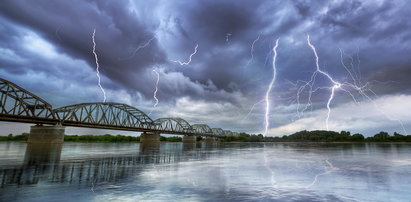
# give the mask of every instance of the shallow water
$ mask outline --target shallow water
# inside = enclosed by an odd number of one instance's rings
[[[180,143],[162,143],[158,145],[144,145],[137,143],[65,143],[61,145],[44,145],[20,143],[0,143],[0,201],[173,201],[344,201],[411,201],[411,144],[324,144],[294,143],[229,143],[188,145]]]

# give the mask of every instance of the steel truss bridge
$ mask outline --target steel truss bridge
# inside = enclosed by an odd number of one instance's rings
[[[0,121],[19,122],[25,123],[44,124],[105,129],[145,132],[182,135],[210,136],[212,137],[235,136],[239,133],[219,128],[211,128],[205,124],[191,124],[181,118],[170,117],[153,120],[144,112],[132,106],[125,104],[109,102],[84,103],[66,106],[55,109],[47,102],[34,94],[11,82],[4,79],[0,78],[0,90],[1,94],[0,101]]]

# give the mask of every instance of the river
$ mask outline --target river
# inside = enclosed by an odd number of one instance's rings
[[[194,145],[179,143],[162,143],[158,145],[145,145],[137,143],[69,143],[49,145],[31,144],[16,142],[2,142],[0,146],[0,201],[165,201],[385,201],[411,201],[411,144],[346,143],[342,144],[284,143],[215,143],[211,144],[201,143]]]

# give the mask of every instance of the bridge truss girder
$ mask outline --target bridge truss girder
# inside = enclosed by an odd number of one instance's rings
[[[224,130],[224,135],[227,136],[233,136],[233,132],[229,130]]]
[[[214,135],[218,136],[222,137],[220,136],[226,136],[224,134],[224,130],[220,128],[212,128],[212,131]]]
[[[15,84],[9,81],[0,78],[0,120],[3,121],[30,122],[29,123],[58,123],[58,118],[52,111],[52,106],[48,103],[39,97]]]
[[[124,129],[134,131],[150,131],[155,130],[155,126],[151,118],[149,117],[143,112],[131,106],[124,104],[109,102],[98,102],[96,103],[85,103],[67,106],[53,110],[60,118],[61,124],[67,126],[89,127],[94,128],[119,129]]]
[[[156,125],[156,129],[160,131],[172,131],[176,133],[190,134],[194,134],[194,131],[191,125],[185,120],[181,118],[173,117],[170,117],[166,118],[161,118],[154,120],[154,124]]]
[[[214,135],[212,130],[208,125],[204,124],[193,124],[192,127],[194,131],[195,134],[199,134],[207,136],[212,136]]]
[[[197,124],[191,125],[183,119],[179,118],[161,118],[154,121],[142,111],[129,105],[109,102],[85,103],[61,107],[54,110],[51,105],[39,97],[15,84],[0,77],[0,121],[8,121],[43,124],[56,124],[60,123],[64,126],[85,127],[107,129],[132,131],[143,132],[151,132],[171,134],[211,136],[223,136],[233,134],[218,128],[211,129],[207,124]]]

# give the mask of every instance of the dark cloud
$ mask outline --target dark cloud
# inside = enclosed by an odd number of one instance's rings
[[[372,42],[395,39],[395,38],[409,32],[410,28],[411,28],[406,16],[410,17],[411,5],[409,2],[393,1],[385,1],[381,3],[370,4],[369,2],[363,2],[356,0],[350,0],[346,1],[341,1],[333,5],[329,6],[326,13],[317,17],[324,27],[325,31],[332,35],[335,40],[353,40],[360,38],[364,38]]]
[[[381,68],[377,71],[369,72],[365,72],[369,74],[368,75],[366,80],[370,82],[373,86],[373,88],[377,94],[381,95],[392,94],[410,94],[411,92],[410,85],[411,87],[411,80],[408,78],[411,74],[411,62],[404,64],[384,64],[385,68]]]
[[[96,47],[102,69],[101,72],[106,75],[115,82],[117,82],[128,88],[135,88],[134,77],[145,68],[155,64],[154,61],[159,62],[164,61],[164,53],[158,48],[155,40],[148,46],[129,60],[120,60],[132,54],[136,47],[145,42],[155,34],[147,28],[142,26],[138,19],[131,13],[127,10],[128,2],[96,2],[87,1],[51,3],[47,1],[32,2],[14,1],[8,1],[0,6],[4,16],[24,26],[34,30],[56,46],[60,52],[67,54],[74,58],[80,58],[87,61],[91,67],[94,67],[94,58],[91,51],[93,45],[91,38],[93,29],[96,29]]]
[[[300,15],[304,17],[308,17],[312,15],[311,14],[312,5],[311,1],[307,0],[294,0],[293,3],[294,6]]]
[[[361,81],[393,82],[388,84],[372,83],[379,95],[409,94],[410,56],[411,22],[411,3],[404,0],[374,2],[353,0],[337,1],[310,1],[306,0],[280,1],[212,0],[190,1],[92,1],[51,1],[47,0],[33,1],[19,1],[5,0],[0,5],[0,71],[3,77],[14,79],[42,95],[52,97],[57,104],[76,103],[76,100],[93,101],[101,96],[96,86],[95,63],[92,51],[92,32],[96,30],[96,49],[99,59],[103,85],[111,94],[114,100],[145,104],[152,99],[156,76],[152,70],[157,68],[161,77],[158,96],[163,103],[174,105],[184,99],[198,103],[229,103],[236,107],[247,109],[262,97],[271,78],[272,47],[275,39],[280,38],[279,53],[277,63],[278,72],[273,94],[277,107],[288,107],[299,86],[292,85],[299,80],[308,80],[315,69],[314,55],[306,43],[306,34],[310,34],[319,54],[321,67],[340,82],[353,82],[341,63],[339,48],[345,51],[343,60],[353,73],[362,74]],[[315,109],[324,109],[328,91],[324,90],[312,99]],[[186,61],[198,43],[198,53],[193,56],[191,64],[186,66],[180,65],[173,60]],[[347,102],[350,97],[338,92],[339,97],[332,101],[337,105]],[[318,78],[317,86],[330,85],[326,78]],[[260,36],[255,44],[251,63],[251,44]],[[81,93],[75,88],[85,88]],[[122,97],[116,97],[114,93],[119,93]],[[290,114],[288,110],[282,119]],[[226,42],[227,33],[231,35]]]
[[[198,6],[194,7],[191,11],[186,14],[187,24],[192,32],[195,32],[196,37],[199,39],[208,41],[217,44],[224,44],[227,34],[231,34],[230,40],[240,40],[246,34],[255,27],[255,25],[260,23],[259,20],[260,17],[256,11],[261,2],[255,1],[251,6],[250,3],[244,6],[244,2],[231,1],[226,1],[222,2],[218,1],[201,1]]]

